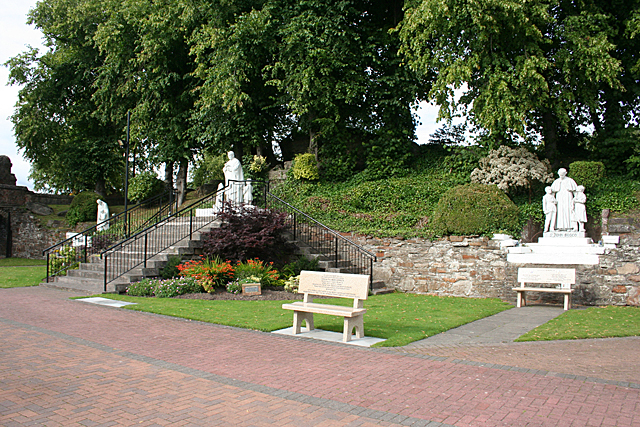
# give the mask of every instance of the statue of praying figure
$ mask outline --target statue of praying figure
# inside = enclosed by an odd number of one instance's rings
[[[555,226],[557,214],[557,202],[553,194],[552,189],[549,185],[545,189],[546,194],[543,198],[543,211],[545,215],[545,219],[544,232],[555,231]]]
[[[574,224],[573,229],[576,231],[585,231],[585,224],[587,221],[586,209],[585,205],[586,201],[586,196],[584,193],[585,187],[581,185],[577,187],[577,191],[573,198],[573,218]]]
[[[109,215],[109,208],[106,202],[99,199],[97,201],[98,208],[97,215],[97,222],[96,231],[104,231],[109,229],[109,221],[108,223]]]
[[[253,188],[250,181],[248,182],[247,182],[244,188],[244,204],[247,205],[251,205],[253,200],[253,198],[252,194]]]
[[[228,155],[229,161],[225,163],[223,170],[225,178],[225,185],[227,186],[226,195],[229,202],[234,205],[239,205],[243,200],[243,193],[244,181],[243,169],[240,161],[235,157],[235,153],[229,150]]]
[[[222,212],[223,210],[224,196],[224,191],[222,191],[224,187],[223,183],[219,183],[217,189],[215,205],[215,212]]]
[[[557,215],[555,228],[560,231],[573,230],[572,219],[572,213],[574,193],[577,189],[577,186],[574,180],[566,176],[568,172],[563,168],[558,170],[559,179],[558,177],[551,186],[553,193],[554,191],[557,204]]]

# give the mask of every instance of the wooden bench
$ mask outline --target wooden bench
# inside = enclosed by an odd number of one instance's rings
[[[559,293],[564,295],[564,310],[569,310],[571,307],[571,296],[574,290],[570,288],[575,282],[575,269],[536,268],[518,268],[518,281],[521,285],[512,289],[517,292],[517,307],[526,306],[526,292],[540,292]],[[560,284],[561,288],[526,287],[526,283],[547,284]]]
[[[303,319],[309,331],[314,329],[313,313],[339,316],[344,317],[343,342],[351,341],[351,333],[355,327],[356,338],[364,338],[364,332],[363,318],[366,311],[363,307],[363,300],[367,299],[369,288],[369,275],[363,275],[319,272],[313,271],[301,271],[298,293],[304,293],[304,298],[302,302],[283,304],[282,309],[293,310],[293,334],[300,334]],[[353,299],[353,307],[324,304],[312,303],[311,295]]]

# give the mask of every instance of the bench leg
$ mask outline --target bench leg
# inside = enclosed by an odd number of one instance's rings
[[[526,295],[524,291],[517,291],[517,308],[519,308],[523,306],[526,306]]]
[[[565,311],[570,309],[571,307],[571,294],[569,293],[565,294],[564,295],[564,309]]]
[[[359,339],[364,337],[364,332],[363,315],[351,318],[344,317],[343,342],[349,342],[351,339],[351,333],[354,327],[356,330],[355,337]]]
[[[301,334],[301,327],[302,321],[305,321],[306,323],[307,330],[310,331],[314,329],[313,313],[294,311],[293,324],[293,334]]]

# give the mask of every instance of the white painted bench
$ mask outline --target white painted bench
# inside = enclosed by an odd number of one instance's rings
[[[526,292],[540,292],[559,293],[564,295],[564,310],[569,310],[571,307],[571,296],[574,290],[570,288],[575,282],[575,269],[537,268],[518,268],[518,281],[521,285],[512,289],[517,292],[517,308],[526,305]],[[560,284],[561,288],[528,287],[525,283],[548,284]]]
[[[363,275],[319,272],[313,271],[301,271],[298,293],[304,293],[304,298],[302,302],[283,304],[282,309],[294,310],[293,323],[293,333],[298,335],[301,331],[302,320],[304,320],[309,331],[314,329],[313,313],[340,316],[344,318],[343,343],[351,340],[351,335],[354,327],[356,331],[356,338],[364,338],[364,329],[363,318],[366,311],[363,307],[363,300],[367,299],[369,288],[369,275]],[[353,306],[349,307],[325,304],[313,303],[311,295],[353,299]]]

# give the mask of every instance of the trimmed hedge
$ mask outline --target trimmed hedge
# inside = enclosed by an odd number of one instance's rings
[[[86,192],[82,192],[75,196],[72,201],[69,209],[66,215],[66,219],[72,227],[80,222],[91,221],[97,221],[97,200],[102,198],[97,193],[88,191]]]
[[[128,194],[129,199],[135,202],[143,201],[162,193],[165,189],[165,182],[157,178],[156,174],[150,171],[145,171],[140,173],[139,173],[129,181]]]
[[[435,210],[432,226],[435,233],[439,235],[481,235],[502,231],[518,234],[519,224],[519,211],[516,205],[500,190],[494,185],[486,185],[474,183],[455,187],[449,190],[441,197]]]
[[[578,185],[582,185],[591,190],[605,175],[605,167],[603,163],[598,161],[577,161],[570,164],[568,176],[575,180]]]

